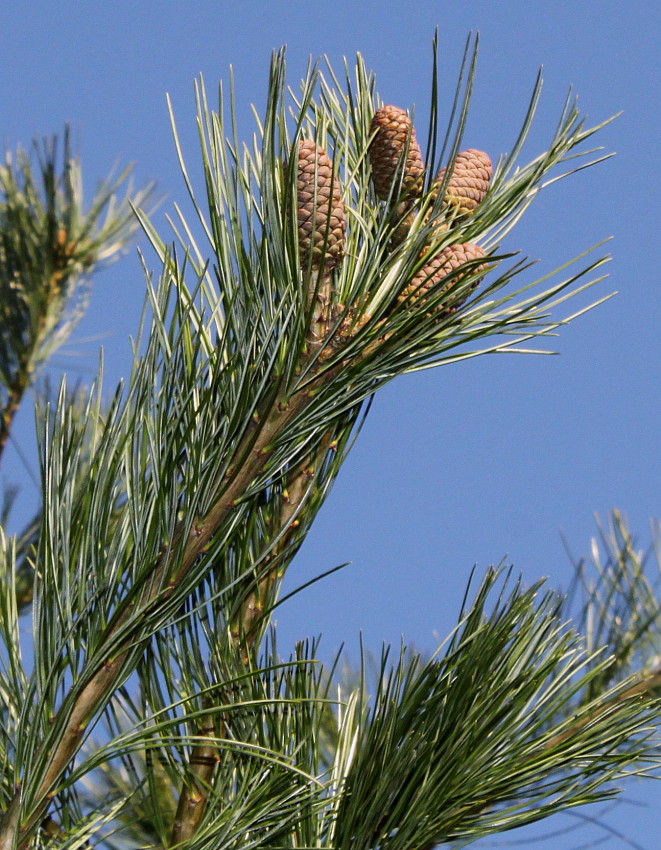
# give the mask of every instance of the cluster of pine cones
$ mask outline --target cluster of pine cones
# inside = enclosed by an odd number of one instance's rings
[[[298,145],[297,205],[298,238],[301,262],[306,268],[323,269],[324,275],[340,264],[344,251],[346,219],[339,181],[333,173],[332,161],[325,151],[312,140],[304,139]],[[398,223],[393,231],[393,245],[406,239],[416,214],[416,205],[422,196],[425,170],[422,154],[411,120],[404,110],[388,104],[377,110],[371,122],[372,140],[369,150],[374,188],[378,198],[390,205]],[[492,163],[487,153],[470,149],[457,154],[450,175],[446,179],[446,168],[441,169],[433,181],[430,209],[438,211],[437,196],[445,181],[440,217],[433,230],[448,230],[453,224],[472,214],[485,197],[491,179]],[[424,301],[430,291],[437,289],[444,279],[466,263],[485,257],[483,250],[475,244],[466,242],[448,245],[430,259],[399,293],[399,302]],[[435,309],[443,315],[455,310],[459,303],[455,297],[452,304],[443,304]],[[486,264],[472,263],[468,274],[474,275],[486,268]],[[458,277],[454,274],[446,288],[456,283]]]

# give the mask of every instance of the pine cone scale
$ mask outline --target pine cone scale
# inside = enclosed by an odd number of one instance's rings
[[[370,130],[375,134],[370,145],[369,154],[372,167],[372,179],[377,196],[383,200],[388,200],[393,190],[397,191],[399,181],[401,180],[401,196],[415,197],[420,195],[423,185],[424,163],[413,125],[406,111],[389,104],[377,110],[372,120]]]
[[[421,269],[413,277],[409,283],[401,292],[398,298],[399,303],[423,302],[427,300],[434,290],[443,285],[443,281],[451,276],[450,280],[442,289],[449,290],[467,276],[475,276],[469,289],[476,288],[480,280],[479,275],[487,269],[487,263],[475,264],[471,262],[486,257],[480,246],[468,242],[446,246]],[[455,298],[449,303],[443,303],[434,312],[440,311],[441,315],[445,315],[457,309],[466,299],[468,293],[464,293],[459,299]],[[454,273],[467,263],[471,263],[471,268],[458,275]]]
[[[304,267],[312,257],[312,266],[322,266],[329,270],[338,265],[344,253],[346,219],[339,181],[333,170],[332,161],[325,151],[312,140],[304,139],[299,143],[298,154],[297,191],[297,225],[300,260]]]
[[[472,214],[483,200],[487,193],[492,175],[492,165],[490,157],[484,152],[473,149],[459,152],[451,169],[451,173],[445,190],[444,201],[451,209],[455,215],[464,216]],[[438,193],[449,167],[444,167],[438,173],[434,181]]]

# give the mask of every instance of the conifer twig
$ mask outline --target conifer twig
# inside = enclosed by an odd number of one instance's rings
[[[196,735],[200,738],[207,738],[206,742],[198,741],[192,747],[185,777],[180,795],[172,828],[170,846],[174,847],[192,837],[195,833],[203,817],[215,768],[220,760],[220,754],[215,740],[215,729],[212,715],[208,713],[198,727]]]
[[[66,285],[68,258],[66,254],[66,231],[59,229],[57,240],[58,250],[55,257],[55,269],[44,285],[45,299],[37,299],[39,311],[35,330],[26,344],[26,349],[20,353],[14,378],[9,387],[7,400],[0,417],[0,460],[10,435],[12,423],[20,407],[24,394],[28,390],[34,374],[33,360],[48,331],[49,314]]]
[[[11,427],[15,416],[18,411],[23,396],[29,384],[29,373],[27,369],[21,368],[10,386],[6,404],[0,415],[0,460],[10,435]]]
[[[243,602],[231,634],[240,650],[243,663],[247,664],[252,649],[258,637],[258,626],[267,607],[266,603],[281,574],[281,558],[289,547],[298,526],[297,517],[308,497],[318,467],[333,444],[333,431],[329,430],[323,437],[315,452],[301,460],[287,476],[282,492],[277,520],[274,524],[272,538],[278,541],[265,558],[265,564],[260,568],[261,575],[256,581]]]
[[[307,498],[315,473],[315,465],[322,462],[328,450],[332,448],[333,432],[329,430],[314,454],[301,460],[288,476],[286,486],[283,490],[277,524],[272,537],[279,537],[277,543],[267,556],[266,567],[244,600],[232,630],[232,637],[244,666],[249,666],[251,654],[258,636],[258,625],[264,614],[265,606],[281,574],[280,558],[289,546],[298,524],[295,519]],[[197,736],[208,740],[195,743],[192,747],[185,780],[182,785],[172,832],[171,847],[194,835],[203,817],[215,768],[221,760],[218,743],[214,741],[215,733],[214,722],[206,716],[204,722],[198,726]],[[227,720],[223,718],[221,722],[227,730]]]
[[[0,410],[0,458],[8,441],[14,417],[39,368],[70,334],[85,311],[88,279],[101,264],[111,262],[120,255],[139,224],[127,202],[117,203],[115,192],[128,176],[130,168],[100,184],[88,211],[83,211],[82,175],[79,162],[71,149],[69,127],[63,133],[62,164],[58,165],[56,136],[35,141],[33,146],[38,165],[35,169],[31,156],[19,147],[14,158],[9,152],[0,166],[0,371],[2,379],[4,409]],[[152,192],[151,186],[132,195],[135,203],[143,203]]]
[[[37,704],[40,714],[33,726],[32,714],[22,716],[19,731],[24,741],[34,728],[43,731],[44,740],[29,740],[28,758],[19,759],[24,784],[4,785],[5,798],[9,802],[0,824],[0,850],[24,850],[35,839],[51,802],[64,786],[67,790],[74,777],[63,779],[91,725],[133,669],[132,663],[160,626],[173,624],[169,616],[195,584],[193,580],[202,580],[208,560],[199,558],[214,542],[217,551],[229,535],[229,549],[243,539],[235,533],[234,519],[241,520],[260,497],[259,488],[268,488],[268,497],[273,499],[264,515],[249,526],[249,535],[255,526],[259,532],[258,558],[252,556],[251,544],[255,541],[249,536],[249,545],[239,552],[238,580],[232,584],[240,593],[228,596],[239,607],[234,638],[237,664],[240,660],[251,675],[252,652],[262,632],[260,627],[271,609],[267,604],[279,580],[282,566],[296,546],[298,511],[306,525],[317,505],[316,474],[320,468],[322,486],[333,478],[325,475],[324,458],[334,463],[330,454],[333,436],[342,432],[345,412],[358,405],[384,380],[424,364],[451,362],[448,352],[454,343],[441,344],[445,331],[432,329],[430,319],[439,307],[439,315],[444,318],[443,284],[464,282],[462,293],[469,290],[462,273],[465,262],[458,262],[452,273],[435,276],[423,267],[423,241],[414,234],[395,246],[379,223],[381,214],[365,207],[372,197],[366,183],[345,196],[355,200],[347,250],[342,193],[331,160],[312,140],[302,140],[298,150],[297,181],[298,252],[291,250],[294,245],[286,226],[283,227],[279,162],[273,163],[274,151],[283,149],[271,147],[275,134],[268,130],[262,157],[256,156],[254,162],[249,151],[244,156],[250,167],[244,170],[237,154],[239,144],[223,149],[222,121],[208,115],[204,96],[201,101],[202,126],[212,132],[213,161],[208,161],[205,142],[205,169],[212,225],[207,228],[216,257],[203,267],[197,282],[202,288],[202,303],[206,297],[217,327],[224,327],[217,343],[227,366],[195,412],[202,426],[178,419],[170,431],[170,422],[154,441],[155,451],[150,456],[135,452],[138,462],[147,458],[145,466],[135,463],[136,477],[154,475],[146,481],[159,498],[166,488],[157,489],[176,474],[169,455],[162,451],[162,445],[179,449],[179,437],[200,451],[176,456],[191,459],[192,471],[217,476],[204,494],[196,493],[192,504],[200,504],[199,496],[208,499],[204,508],[192,509],[180,519],[190,493],[185,487],[168,489],[167,496],[157,502],[142,501],[140,488],[120,490],[127,482],[121,478],[125,459],[137,444],[124,441],[123,419],[115,432],[110,424],[109,439],[122,443],[97,456],[103,459],[116,451],[119,458],[119,477],[105,491],[95,482],[93,505],[75,526],[66,510],[62,523],[65,528],[47,565],[58,578],[62,563],[65,577],[80,577],[88,565],[87,558],[66,560],[71,548],[64,551],[67,532],[76,541],[83,540],[93,526],[87,521],[110,493],[126,494],[131,514],[120,535],[107,540],[102,530],[96,551],[95,569],[114,569],[113,583],[110,580],[104,603],[114,605],[109,622],[99,619],[91,641],[78,644],[78,632],[74,635],[75,664],[64,658],[54,677],[56,685],[69,690],[58,691],[51,704],[46,699]],[[177,405],[182,397],[186,405],[197,394],[204,373],[196,370],[198,332],[206,333],[205,309],[179,334],[190,314],[185,314],[180,326],[165,327],[172,281],[165,270],[152,303],[164,312],[151,327],[155,337],[163,331],[163,341],[156,344],[154,361],[141,360],[136,352],[137,366],[147,362],[144,372],[149,391],[137,402],[135,424],[141,428],[144,423],[147,440],[153,433],[149,429],[153,406],[180,414]],[[225,788],[214,789],[222,775],[213,776],[222,754],[220,737],[229,740],[240,726],[230,729],[231,693],[224,699],[226,715],[203,698],[198,723],[189,725],[197,734],[189,735],[190,755],[169,839],[173,845],[185,845],[205,820],[205,835],[197,835],[197,844],[215,840],[212,829],[223,826],[224,813],[215,821]],[[551,307],[568,296],[558,297],[574,278],[510,308],[506,299],[492,303],[491,311],[474,316],[465,325],[464,341],[488,336],[488,334],[524,328],[524,339],[544,334],[558,325],[545,324],[544,302],[551,301]],[[344,152],[355,146],[361,160],[364,157],[361,134],[355,128],[373,106],[373,91],[365,86],[360,109],[343,116],[338,124],[335,116],[327,129],[322,110],[316,107],[311,132],[316,133],[321,141],[327,138],[349,167],[341,173],[351,175],[366,175]],[[522,171],[510,188],[500,189],[474,233],[481,239],[482,231],[499,226],[496,235],[505,234],[532,197],[532,187],[539,182],[530,169]],[[567,151],[580,141],[580,129],[572,130],[573,112],[562,121],[553,154],[545,154],[536,167],[540,177],[553,163],[562,161],[562,144]],[[429,283],[429,293],[421,285],[414,290],[430,300],[429,310],[410,310],[399,298],[407,284],[405,276],[419,268],[424,273],[423,284]],[[171,387],[180,375],[184,364],[190,379],[182,384],[191,395],[176,395],[177,403],[171,403],[164,389],[167,408],[161,408],[153,403],[152,378],[168,378],[162,384]],[[365,334],[365,346],[353,345],[352,367],[342,382],[342,368],[348,363],[349,353],[336,350],[358,332],[361,319],[376,305],[375,332]],[[148,528],[153,535],[140,551],[149,555],[128,563],[131,545],[136,543],[138,529]],[[360,370],[362,359],[372,356],[384,339],[393,339],[377,368]],[[220,412],[211,410],[211,432],[205,431],[206,399],[215,402],[221,396],[215,392],[218,387],[229,402]],[[380,246],[389,244],[401,258],[386,267],[380,277],[379,262],[386,256]],[[217,299],[209,276],[209,296],[205,291],[207,269],[215,268],[221,291]],[[287,754],[292,737],[284,739],[291,727],[283,726],[279,731],[285,733],[272,747]],[[163,665],[157,673],[163,673],[170,693],[180,688]],[[57,482],[57,458],[47,457],[44,466]],[[59,519],[57,491],[48,491],[50,501],[46,504]],[[269,811],[270,822],[288,825],[286,813]],[[332,273],[340,265],[346,250],[348,261],[337,278],[338,290],[334,290]],[[277,100],[269,95],[270,120],[285,128],[271,108]],[[238,583],[254,569],[253,582],[247,589]],[[220,446],[214,443],[213,451],[205,452],[209,435],[214,440],[220,434]],[[228,463],[221,479],[213,457]],[[158,516],[153,525],[147,504],[157,504]],[[381,777],[364,786],[368,795],[373,795]],[[58,449],[57,440],[69,434],[63,425],[51,442]],[[222,611],[231,633],[236,608],[229,614]],[[490,796],[480,795],[475,805],[478,814]],[[389,783],[396,793],[401,789],[392,770]],[[330,390],[322,396],[318,409],[313,404],[319,389]],[[295,255],[303,273],[302,279],[293,273]],[[48,609],[38,625],[47,625],[54,609]],[[154,531],[163,527],[163,518],[173,520],[167,532]],[[254,177],[265,202],[253,195]],[[478,278],[478,259],[470,267],[473,278]],[[180,722],[178,712],[173,720],[163,720],[164,727]],[[321,844],[321,834],[301,835]],[[503,275],[493,292],[508,282],[509,276]],[[132,740],[143,747],[140,728]],[[186,481],[195,486],[200,479],[193,473]],[[353,829],[346,830],[345,839],[355,842]],[[172,816],[159,819],[159,833]],[[275,63],[274,80],[285,68]],[[306,740],[295,738],[297,754]],[[92,762],[81,764],[80,773],[76,768],[76,779]],[[259,792],[270,792],[271,785],[262,783]],[[391,307],[395,316],[392,326],[387,325]],[[355,807],[359,819],[364,817],[364,807]],[[347,301],[347,311],[342,316],[337,311],[346,309],[338,302]],[[252,380],[256,374],[259,380],[256,394]],[[48,650],[40,665],[45,668],[49,657]],[[188,305],[188,290],[179,302]],[[292,216],[286,207],[285,226]],[[225,588],[217,595],[223,605]],[[309,125],[304,122],[298,125],[306,133]],[[299,421],[303,426],[296,435],[293,433]],[[410,847],[424,844],[424,840],[411,842]],[[342,413],[331,407],[336,399]],[[408,751],[412,758],[418,755],[414,747]],[[417,824],[425,824],[425,817],[415,818]],[[186,354],[177,360],[180,345]],[[377,816],[388,809],[377,806]],[[373,282],[378,288],[373,297],[371,288]],[[377,774],[383,765],[374,761]],[[281,300],[278,286],[285,284]],[[351,760],[355,749],[355,741],[351,742]],[[274,803],[269,793],[268,804],[273,809]],[[391,752],[403,749],[398,742]],[[92,598],[81,593],[79,601]],[[50,600],[42,597],[45,610]],[[417,726],[419,718],[416,713],[412,722]],[[243,223],[248,220],[249,228],[244,232]],[[203,657],[196,653],[194,665]],[[125,746],[113,740],[112,747]],[[374,846],[356,841],[356,846]],[[188,694],[177,705],[185,705]],[[158,796],[150,785],[153,800]],[[200,348],[205,354],[213,347]],[[293,695],[298,705],[299,691]],[[506,648],[501,654],[509,660]],[[463,250],[469,243],[458,243]],[[234,661],[230,651],[226,660]],[[241,209],[241,197],[247,202]],[[601,707],[592,716],[599,717]],[[257,715],[263,721],[267,713]],[[617,721],[618,709],[612,710]]]
[[[265,609],[265,603],[279,579],[281,556],[287,550],[298,524],[295,519],[308,495],[317,464],[322,462],[332,444],[333,434],[332,428],[324,436],[313,454],[304,458],[288,473],[282,490],[278,515],[272,526],[271,539],[278,539],[261,568],[261,575],[244,599],[231,630],[233,641],[244,666],[249,667],[251,654],[258,634],[258,626]],[[206,719],[198,728],[198,736],[209,740],[193,744],[185,778],[182,784],[170,845],[175,846],[194,834],[203,817],[215,768],[221,758],[217,745],[212,742],[215,732],[212,720]],[[315,281],[315,302],[307,338],[308,348],[301,361],[301,368],[305,367],[305,361],[313,357],[326,339],[330,326],[332,291],[332,276],[327,272],[319,277],[312,275],[311,279]]]
[[[546,752],[550,751],[570,740],[587,726],[600,718],[609,711],[616,710],[624,703],[636,697],[658,699],[661,688],[661,667],[658,667],[649,673],[640,677],[640,679],[572,724],[565,730],[544,743],[542,750]],[[483,811],[489,811],[492,807],[482,807],[473,805],[461,813],[465,815],[475,815]],[[432,850],[438,843],[434,841],[423,845],[419,850]]]
[[[571,724],[569,728],[555,736],[543,746],[545,750],[549,750],[570,739],[580,730],[609,711],[614,710],[624,703],[638,696],[642,699],[646,698],[659,699],[659,693],[661,689],[661,666],[644,675],[637,681],[619,693],[591,711],[584,717]]]
[[[55,791],[58,780],[78,750],[88,726],[115,686],[128,653],[141,641],[136,634],[142,621],[135,613],[165,602],[184,579],[219,527],[236,507],[247,488],[264,470],[283,431],[308,405],[319,384],[313,381],[293,396],[273,405],[255,435],[249,435],[236,452],[240,460],[224,490],[207,514],[194,523],[183,548],[180,564],[175,574],[171,574],[171,553],[179,548],[177,538],[145,578],[140,601],[121,608],[109,626],[100,645],[108,644],[113,656],[105,659],[89,677],[86,683],[77,693],[74,687],[66,697],[54,720],[66,719],[66,727],[58,743],[51,749],[49,762],[35,794],[34,803],[21,828],[18,847],[25,847]],[[15,824],[7,818],[7,811],[0,822],[0,850],[4,841],[11,840]],[[113,640],[117,632],[130,623],[134,623],[118,647]],[[330,372],[321,374],[321,379],[328,379]],[[17,789],[15,797],[21,796]]]

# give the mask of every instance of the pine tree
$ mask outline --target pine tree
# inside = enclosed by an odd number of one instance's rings
[[[5,447],[17,409],[46,361],[76,325],[93,271],[122,251],[140,226],[159,263],[153,276],[145,259],[146,307],[130,377],[108,398],[99,377],[87,391],[66,384],[37,403],[42,507],[21,535],[1,537],[0,666],[0,849],[91,846],[212,848],[289,847],[413,849],[464,843],[615,794],[615,781],[654,763],[659,607],[643,564],[619,515],[603,534],[607,558],[577,567],[577,587],[566,597],[493,568],[469,588],[456,627],[434,655],[384,648],[373,675],[320,664],[314,639],[280,653],[271,621],[284,574],[303,542],[380,386],[407,373],[542,341],[574,316],[561,313],[566,302],[600,280],[604,257],[531,281],[529,264],[498,249],[545,183],[597,162],[584,145],[602,126],[588,127],[569,98],[547,150],[525,165],[518,160],[534,118],[541,82],[538,78],[517,144],[494,168],[486,152],[462,148],[477,46],[469,40],[444,143],[432,103],[428,149],[424,157],[408,110],[383,104],[360,56],[341,82],[330,67],[312,66],[296,95],[287,88],[283,52],[272,59],[265,110],[250,146],[237,139],[231,97],[211,110],[202,79],[195,83],[205,189],[192,186],[173,119],[175,145],[197,221],[180,214],[167,238],[152,223],[145,190],[118,204],[114,196],[126,175],[104,184],[88,211],[83,210],[79,166],[65,138],[61,168],[53,140],[7,159],[0,171],[0,451]],[[30,648],[20,636],[32,611]],[[11,511],[11,493],[4,502],[3,527]]]

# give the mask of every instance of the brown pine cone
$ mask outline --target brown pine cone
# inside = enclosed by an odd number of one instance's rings
[[[485,257],[485,252],[477,245],[470,242],[446,246],[421,269],[416,274],[398,296],[398,301],[410,303],[427,300],[428,295],[440,285],[445,278],[467,262]],[[443,316],[454,311],[467,298],[467,292],[458,300],[453,300],[449,303],[443,303],[436,308]],[[467,274],[474,275],[487,269],[487,264],[483,263],[476,266],[472,265]],[[454,287],[466,274],[454,275],[443,289]],[[471,283],[471,289],[476,288],[479,282],[479,277]]]
[[[486,153],[473,149],[469,149],[459,153],[456,158],[448,184],[445,191],[444,201],[457,216],[464,216],[472,214],[485,197],[490,183],[492,172],[492,163],[490,158]],[[434,182],[440,188],[447,170],[447,166],[438,172]]]
[[[405,111],[395,106],[388,105],[377,109],[371,123],[371,133],[377,132],[370,145],[369,152],[372,168],[372,178],[376,193],[380,199],[385,200],[389,198],[394,185],[398,186],[401,179],[401,196],[415,197],[421,195],[423,184],[424,164],[420,147],[411,120]]]
[[[299,250],[302,267],[306,267],[312,251],[312,267],[323,266],[326,271],[338,266],[344,252],[346,223],[345,210],[342,200],[339,179],[333,173],[332,161],[323,149],[310,139],[304,139],[299,142],[297,185],[297,214]]]

